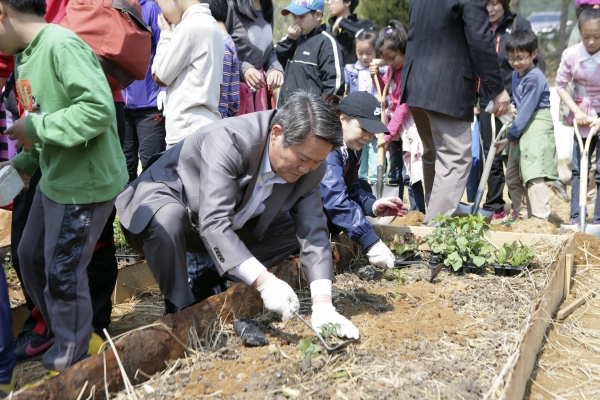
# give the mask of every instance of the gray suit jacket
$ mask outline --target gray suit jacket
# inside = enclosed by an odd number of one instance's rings
[[[469,122],[473,122],[473,109],[476,103],[477,87],[477,77],[481,77],[481,84],[492,98],[503,91],[504,86],[489,26],[489,16],[486,8],[487,0],[410,0],[410,27],[405,62],[402,72],[402,102],[411,107],[417,107],[455,117]]]
[[[256,183],[264,149],[268,142],[270,122],[276,111],[264,111],[219,121],[203,127],[169,150],[125,189],[117,198],[116,204],[121,224],[132,233],[137,234],[144,230],[158,209],[172,202],[182,203],[187,209],[192,223],[198,227],[199,235],[221,274],[240,264],[253,256],[238,235],[231,228],[234,215],[250,200]],[[327,166],[326,160],[318,168],[303,176],[297,182],[276,185],[257,224],[252,233],[258,241],[262,238],[271,223],[289,212],[294,222],[301,251],[301,259],[308,282],[320,279],[334,280],[331,249],[326,219],[323,213],[319,185]]]

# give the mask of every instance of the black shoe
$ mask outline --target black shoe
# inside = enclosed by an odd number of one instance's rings
[[[47,336],[47,330],[41,335],[32,331],[21,332],[14,340],[15,352],[17,360],[17,364],[33,361],[38,361],[42,359],[44,353],[52,346],[53,342]]]
[[[566,202],[570,202],[572,200],[571,199],[566,190],[566,186],[563,182],[559,181],[551,181],[546,183],[550,190],[554,192],[560,199]]]

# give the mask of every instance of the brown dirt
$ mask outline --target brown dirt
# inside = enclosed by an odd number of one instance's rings
[[[575,243],[574,264],[584,266],[589,262],[591,264],[600,264],[600,239],[595,237],[591,235],[579,233],[575,235]],[[586,252],[588,253],[586,258]],[[596,259],[592,258],[596,256]]]
[[[527,233],[548,234],[555,235],[560,234],[560,229],[550,222],[537,219],[518,219],[510,225],[512,226],[505,226],[495,221],[492,223],[496,231],[512,232],[519,233]]]
[[[418,211],[411,211],[406,215],[402,217],[396,217],[389,225],[396,226],[421,226],[424,220],[425,215]]]
[[[534,299],[545,283],[545,269],[534,269],[529,277],[508,279],[487,273],[483,275],[460,275],[443,270],[433,284],[427,281],[429,270],[418,265],[394,275],[378,273],[379,280],[363,281],[350,271],[337,276],[333,291],[335,307],[361,330],[361,340],[342,351],[304,361],[298,346],[300,340],[307,337],[318,343],[312,332],[297,319],[282,321],[275,314],[266,312],[255,318],[267,336],[270,345],[259,348],[245,348],[227,325],[220,333],[222,342],[216,351],[203,352],[187,361],[182,359],[169,376],[157,376],[137,388],[138,393],[147,399],[190,398],[209,396],[219,399],[283,399],[282,389],[289,388],[299,391],[298,399],[327,399],[331,398],[408,399],[434,398],[445,399],[481,399],[517,345],[532,307],[523,304],[523,299]],[[310,322],[309,292],[300,292],[301,312]]]
[[[11,226],[12,216],[12,212],[0,209],[0,247],[2,247],[10,245]]]
[[[600,359],[598,355],[600,316],[600,300],[597,295],[582,305],[563,321],[553,321],[541,354],[537,361],[526,398],[533,400],[553,398],[568,399],[598,399],[598,387],[600,387]],[[570,296],[562,303],[566,305],[600,287],[600,239],[584,234],[575,234],[574,273]]]

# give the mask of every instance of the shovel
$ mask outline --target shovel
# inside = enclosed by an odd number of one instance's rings
[[[378,147],[377,152],[377,181],[375,187],[375,194],[377,199],[381,198],[383,193],[384,177],[385,150],[384,147]],[[383,91],[381,89],[378,77],[373,74],[373,80],[375,81],[379,99],[381,106],[381,120],[383,124],[387,126],[388,123],[385,110],[385,96],[389,90],[389,86],[393,77],[393,69],[391,69],[389,76]],[[380,66],[386,65],[385,61],[381,59],[374,59],[371,63]],[[383,140],[384,134],[382,133],[377,135],[378,140]]]
[[[355,339],[351,339],[335,346],[334,347],[330,347],[327,343],[321,336],[318,331],[311,326],[297,311],[294,311],[294,313],[306,326],[312,330],[321,342],[327,351],[330,353],[334,351],[338,350],[346,346],[351,343],[356,341]]]
[[[395,263],[398,266],[414,265],[419,264],[427,266],[430,270],[431,273],[429,282],[432,282],[442,269],[445,265],[445,264],[441,262],[436,265],[433,266],[429,263],[425,261],[405,261],[398,259],[397,259]]]
[[[575,135],[579,143],[580,153],[580,181],[579,204],[579,217],[580,221],[579,226],[565,223],[561,224],[561,233],[563,233],[567,230],[574,230],[595,236],[600,238],[600,225],[593,224],[589,225],[586,225],[586,208],[587,198],[588,176],[588,169],[589,149],[591,141],[591,136],[588,136],[588,141],[587,139],[584,147],[583,141],[578,129],[578,125],[576,121],[574,121],[574,127]]]
[[[493,140],[490,146],[484,167],[482,176],[479,183],[474,202],[471,206],[460,202],[454,214],[469,214],[473,215],[482,214],[488,217],[492,217],[494,213],[493,211],[488,211],[480,208],[480,204],[482,200],[484,192],[494,160],[496,149],[494,145],[502,136],[510,124],[504,124],[497,136]],[[494,114],[491,114],[492,133],[496,131],[496,118]]]

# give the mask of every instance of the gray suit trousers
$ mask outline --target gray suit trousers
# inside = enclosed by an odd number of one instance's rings
[[[148,265],[158,283],[164,297],[180,309],[192,305],[195,301],[193,294],[189,286],[186,259],[186,252],[195,253],[208,253],[199,235],[197,227],[192,224],[186,208],[180,203],[168,203],[158,210],[145,228],[138,234],[134,234],[122,227],[124,236],[133,249],[145,255]],[[260,217],[252,218],[236,233],[245,244],[250,252],[267,268],[274,266],[299,250],[299,244],[291,217],[287,214],[269,226],[263,239],[259,241],[251,234]]]
[[[448,216],[453,214],[458,206],[465,189],[472,164],[471,145],[471,126],[470,122],[436,112],[414,107],[410,107],[420,137],[424,145],[423,166],[423,172],[425,188],[425,198],[427,205],[427,212],[423,224],[427,224],[439,213],[443,216]]]

